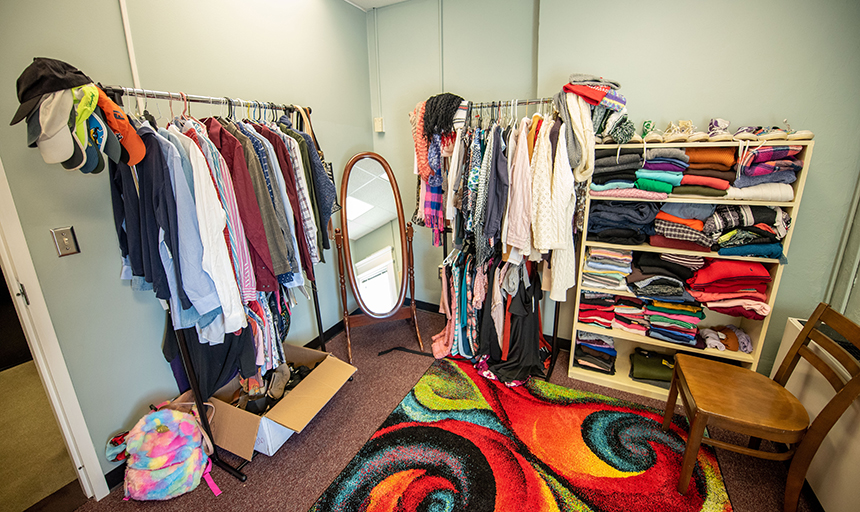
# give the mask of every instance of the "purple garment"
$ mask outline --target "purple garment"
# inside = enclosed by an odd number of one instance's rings
[[[683,172],[685,168],[674,164],[668,163],[648,161],[642,167],[643,169],[656,170],[666,171],[673,172]]]
[[[802,169],[802,162],[793,157],[787,158],[789,159],[769,161],[741,167],[741,174],[748,176],[759,176],[776,172],[785,171],[798,171]]]

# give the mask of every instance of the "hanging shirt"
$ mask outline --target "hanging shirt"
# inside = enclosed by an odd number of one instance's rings
[[[264,228],[271,257],[273,272],[275,276],[291,271],[286,242],[280,230],[273,202],[268,192],[259,157],[250,138],[243,133],[228,120],[216,119],[227,132],[238,140],[242,146],[244,157],[252,183],[254,193]]]
[[[243,224],[239,212],[231,177],[225,161],[207,135],[203,126],[192,120],[186,120],[183,126],[183,133],[194,140],[203,154],[209,166],[211,176],[218,192],[227,216],[227,231],[232,263],[242,299],[244,304],[255,299],[256,295],[256,281],[253,271]]]
[[[272,258],[261,213],[261,209],[258,204],[242,145],[237,138],[232,135],[217,121],[213,118],[203,119],[209,138],[217,149],[227,165],[233,185],[238,208],[248,243],[248,247],[257,286],[257,291],[274,291],[277,283],[273,269]]]
[[[172,125],[167,130],[178,138],[189,157],[194,175],[194,194],[201,239],[204,248],[202,266],[213,280],[223,311],[223,332],[234,332],[247,325],[242,302],[223,232],[226,226],[227,219],[211,177],[207,163],[201,151],[191,139],[180,133],[176,127]],[[218,342],[218,338],[211,333],[204,332],[204,337],[211,342]],[[220,322],[210,324],[216,333],[221,333]]]
[[[308,250],[313,264],[319,263],[321,259],[317,245],[317,228],[313,205],[301,153],[298,142],[284,133],[276,126],[271,130],[282,139],[287,147],[293,173],[294,173],[300,209],[300,216],[302,220]]]
[[[202,269],[203,247],[200,236],[195,202],[186,177],[186,171],[193,181],[193,172],[187,155],[178,138],[163,128],[158,130],[158,137],[169,168],[172,186],[176,204],[179,251],[171,257],[179,259],[184,270],[180,283],[192,304],[192,308],[182,308],[172,295],[171,302],[171,313],[174,329],[189,328],[199,323],[203,326],[207,325],[222,312],[219,298],[214,283],[209,275]],[[165,249],[162,254],[166,272],[168,265],[166,260],[171,256]]]
[[[549,135],[553,121],[546,121],[540,130],[535,147],[532,164],[532,222],[533,244],[541,253],[545,253],[557,243],[557,234],[555,230],[553,206],[551,196],[552,170],[551,149]]]
[[[328,248],[328,241],[323,239],[328,237],[323,235],[323,223],[322,225],[324,207],[320,202],[320,195],[317,189],[319,184],[314,174],[310,159],[310,153],[314,150],[307,143],[300,133],[290,128],[291,124],[278,123],[280,130],[295,141],[299,148],[306,182],[309,188],[309,192],[313,200],[312,205],[316,226],[318,227],[316,243],[321,261],[324,261],[323,250]],[[283,115],[281,119],[285,119]]]
[[[557,302],[565,302],[567,297],[567,290],[576,284],[576,252],[573,240],[573,231],[572,226],[576,203],[575,182],[569,159],[566,140],[567,134],[563,129],[559,136],[553,176],[553,202],[558,210],[557,227],[561,244],[552,253],[551,265],[552,271],[549,298]]]

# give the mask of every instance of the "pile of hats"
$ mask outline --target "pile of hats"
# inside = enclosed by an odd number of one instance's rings
[[[622,330],[633,334],[646,335],[648,326],[644,311],[645,302],[639,298],[620,296],[615,297],[614,317],[611,326],[614,329]]]
[[[783,258],[781,241],[786,235],[791,222],[791,216],[779,207],[736,205],[721,205],[716,207],[714,214],[707,218],[704,223],[704,233],[717,236],[716,247],[720,255],[733,256],[749,256],[779,259]]]
[[[653,222],[659,209],[657,203],[647,202],[607,201],[596,201],[591,203],[589,214],[587,240],[628,245],[638,245],[644,243],[649,235],[655,234]]]
[[[569,114],[572,118],[581,119],[586,116],[590,117],[592,132],[597,143],[614,143],[625,144],[635,136],[635,126],[629,119],[626,106],[626,98],[618,91],[621,86],[619,82],[592,75],[580,73],[573,73],[558,95],[574,95],[579,101],[572,102],[568,99]],[[559,96],[557,104],[563,104]],[[568,112],[561,112],[564,117]]]
[[[614,340],[612,337],[578,330],[576,334],[573,365],[582,368],[612,375],[615,373],[615,362],[617,357],[617,353],[614,347]]]
[[[790,184],[797,180],[797,172],[803,168],[803,162],[797,157],[804,147],[796,144],[785,146],[764,146],[744,151],[738,165],[739,175],[729,193],[728,197],[742,199],[747,198],[752,199],[782,201],[791,201],[794,197],[794,192]]]
[[[711,216],[715,209],[715,205],[702,204],[666,203],[660,208],[660,212],[655,216],[655,236],[650,237],[649,242],[651,246],[706,252],[710,252],[716,236],[704,232],[704,220]]]
[[[614,318],[614,309],[615,303],[613,295],[587,291],[582,293],[578,316],[578,321],[585,324],[594,325],[604,328],[609,329]]]
[[[682,184],[683,174],[688,166],[688,158],[683,149],[671,148],[659,148],[646,150],[646,158],[642,168],[636,172],[637,179],[635,185],[637,189],[667,194],[672,193],[674,189]]]
[[[690,287],[690,294],[703,303],[711,310],[733,316],[741,316],[757,320],[761,320],[770,313],[770,307],[767,303],[767,288],[772,279],[767,270],[761,263],[735,260],[714,260],[709,261],[704,267],[696,271],[693,277],[687,280]]]
[[[587,257],[583,272],[582,286],[586,287],[622,291],[628,290],[624,277],[631,272],[632,251],[590,247],[587,253]]]
[[[659,301],[656,300],[645,306],[645,316],[650,326],[648,336],[665,341],[692,346],[696,346],[696,337],[698,330],[698,325],[705,316],[702,307],[691,303],[678,304]]]
[[[33,62],[22,73],[17,81],[17,94],[20,105],[12,120],[11,125],[27,119],[27,142],[29,147],[38,147],[45,162],[51,164],[60,162],[65,169],[97,174],[104,169],[108,158],[115,163],[122,162],[133,165],[139,162],[145,154],[145,146],[120,108],[81,71],[62,61],[46,58],[34,58]]]

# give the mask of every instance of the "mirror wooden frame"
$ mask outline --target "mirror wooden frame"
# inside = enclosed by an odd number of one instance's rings
[[[415,292],[412,242],[413,230],[411,223],[405,222],[400,193],[395,177],[388,163],[382,156],[372,152],[362,152],[352,157],[345,166],[341,186],[341,229],[334,229],[336,246],[338,254],[338,264],[344,321],[344,327],[347,343],[348,361],[352,363],[350,328],[376,323],[402,319],[411,320],[414,325],[420,350],[424,350],[423,344],[418,326],[416,308],[414,297]],[[361,297],[353,266],[349,240],[347,210],[347,192],[350,174],[356,163],[365,158],[373,159],[381,165],[385,171],[395,200],[400,239],[401,261],[401,276],[400,289],[396,303],[390,311],[381,313],[371,311]],[[353,295],[361,311],[354,314],[349,313],[347,301],[346,283],[347,277]],[[403,306],[408,287],[410,295],[410,306]]]

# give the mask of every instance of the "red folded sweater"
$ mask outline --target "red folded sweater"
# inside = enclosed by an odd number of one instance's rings
[[[708,187],[720,190],[727,190],[730,186],[729,182],[725,180],[717,178],[694,175],[684,175],[682,178],[681,185],[696,185]]]

